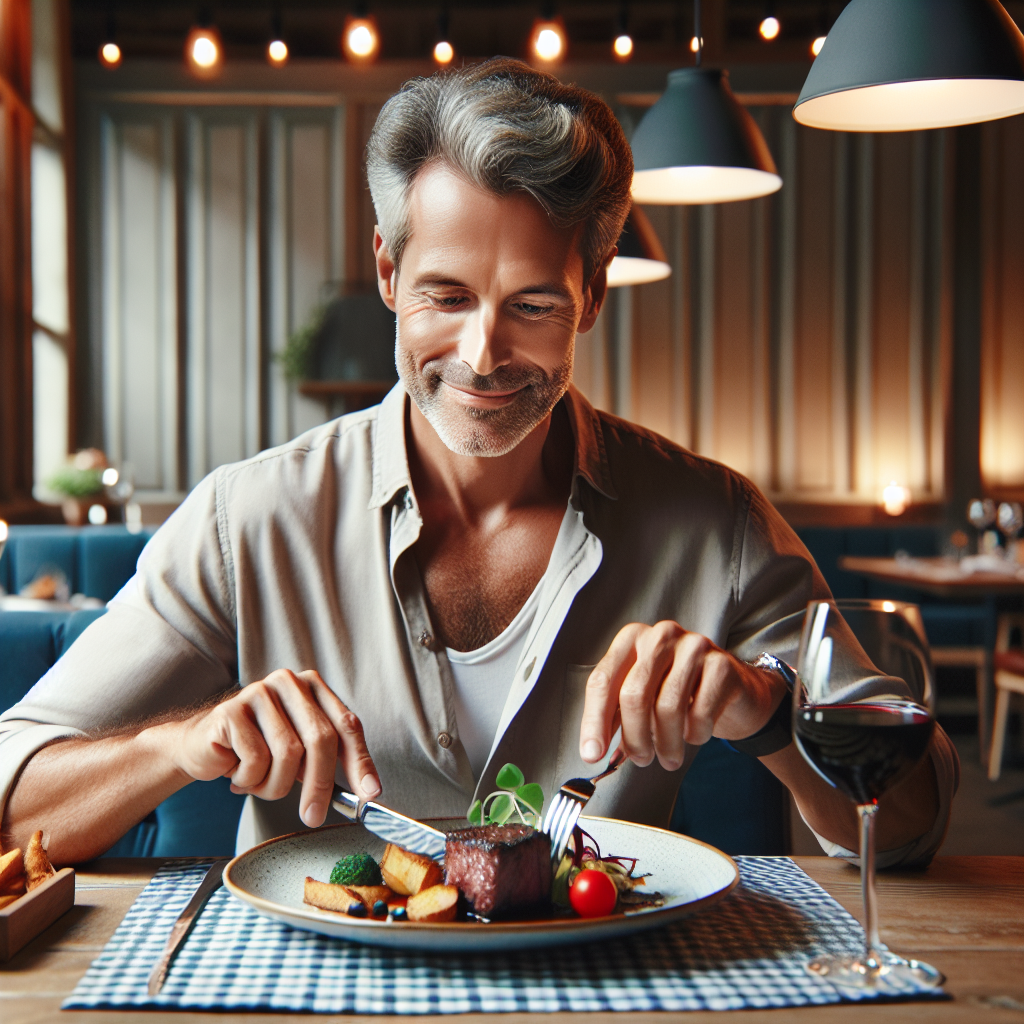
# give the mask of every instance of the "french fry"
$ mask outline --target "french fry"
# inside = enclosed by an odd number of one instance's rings
[[[410,896],[442,883],[443,875],[441,867],[429,857],[413,853],[393,844],[388,844],[380,862],[380,869],[384,882],[398,894]]]
[[[453,921],[456,916],[459,892],[455,886],[435,885],[409,897],[406,908],[409,920],[415,922],[436,923]]]
[[[56,873],[42,844],[42,830],[38,830],[32,835],[24,855],[24,866],[28,891],[32,890],[45,882]]]
[[[26,876],[23,872],[6,881],[3,886],[0,886],[0,896],[4,896],[13,895],[17,897],[27,892]]]
[[[24,875],[24,863],[21,849],[17,848],[0,856],[0,893],[5,892],[7,885],[19,876]]]
[[[0,898],[0,910],[21,898],[20,895],[2,895]]]

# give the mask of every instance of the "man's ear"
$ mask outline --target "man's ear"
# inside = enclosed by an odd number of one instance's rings
[[[392,312],[396,312],[396,281],[397,275],[395,265],[379,227],[375,225],[373,239],[373,247],[376,266],[377,280],[379,292],[383,301]]]
[[[608,288],[607,277],[608,266],[618,251],[617,246],[611,252],[603,264],[594,274],[589,284],[584,291],[584,306],[582,315],[576,333],[586,333],[592,329],[606,297]]]

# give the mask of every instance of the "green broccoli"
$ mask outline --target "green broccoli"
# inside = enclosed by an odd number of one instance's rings
[[[344,885],[358,885],[365,886],[382,884],[382,878],[378,864],[370,855],[363,853],[345,856],[338,861],[331,872],[330,883]]]

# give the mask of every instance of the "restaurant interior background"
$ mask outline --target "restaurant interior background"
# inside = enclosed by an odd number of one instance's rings
[[[81,0],[0,0],[0,516],[12,523],[60,522],[60,504],[45,482],[80,448],[99,447],[113,466],[131,465],[144,522],[157,524],[211,469],[275,445],[367,398],[379,380],[295,380],[279,357],[328,297],[373,287],[373,212],[362,166],[364,146],[381,104],[409,76],[431,73],[442,4],[378,0],[368,6],[379,31],[380,57],[363,67],[345,59],[339,42],[353,5],[315,0],[280,3]],[[948,550],[971,498],[1024,499],[1024,116],[938,131],[854,134],[803,128],[790,114],[812,59],[810,47],[845,7],[839,0],[703,0],[704,63],[729,68],[733,88],[763,130],[784,183],[774,196],[731,204],[645,207],[673,270],[665,281],[613,290],[595,329],[578,340],[575,382],[593,402],[749,475],[800,530],[834,531],[914,525],[934,531],[937,554]],[[551,70],[604,96],[629,133],[661,92],[671,68],[691,64],[692,2],[558,3],[569,49]],[[458,1],[444,5],[456,62],[501,53],[524,57],[541,4]],[[973,669],[943,669],[946,721],[969,746],[975,713]],[[216,75],[200,78],[184,60],[185,40],[201,21],[216,27],[224,49]],[[896,518],[882,508],[882,490],[893,482],[909,490],[910,505]],[[624,15],[634,46],[629,61],[615,61],[610,47]],[[287,39],[289,60],[273,67],[264,54],[272,33]],[[1019,789],[1020,746],[1012,727],[1005,774]],[[124,57],[114,69],[101,64],[97,51],[116,40]],[[758,35],[769,7],[782,29],[770,43]],[[1024,25],[1024,2],[1005,1],[1009,14]],[[990,797],[981,774],[975,783],[981,804]]]

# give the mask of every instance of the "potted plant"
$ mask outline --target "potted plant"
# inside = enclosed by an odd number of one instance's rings
[[[93,505],[107,506],[102,479],[103,471],[109,466],[105,454],[97,448],[83,449],[68,458],[66,463],[45,482],[47,489],[61,496],[61,508],[67,525],[79,526],[87,521],[88,509]]]

